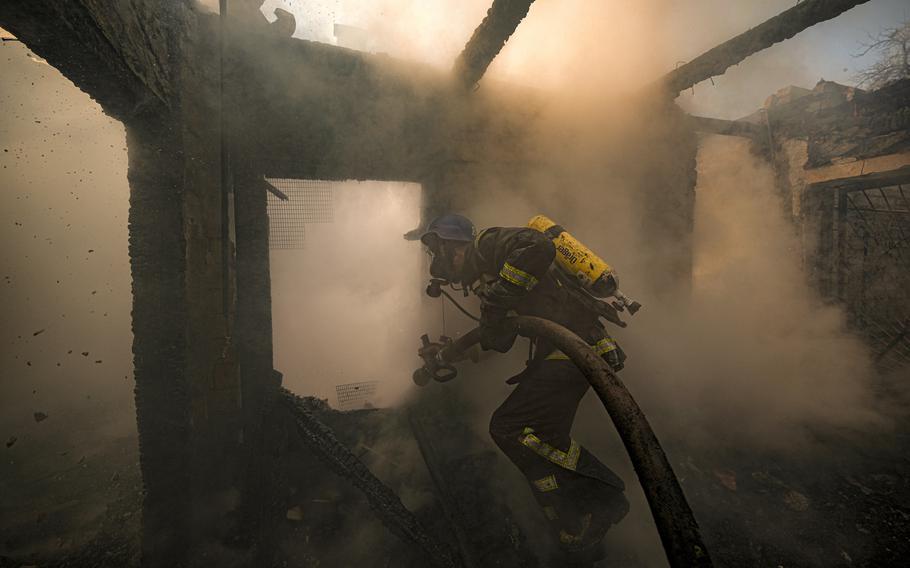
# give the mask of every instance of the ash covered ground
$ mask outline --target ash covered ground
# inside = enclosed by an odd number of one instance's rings
[[[899,426],[887,436],[841,431],[814,432],[814,439],[800,451],[711,451],[665,434],[664,444],[704,532],[715,562],[721,566],[899,567],[910,550],[910,461],[907,457],[910,432]],[[111,415],[96,409],[89,415],[51,416],[34,426],[41,431],[5,449],[0,478],[2,482],[2,566],[138,566],[142,495],[136,439],[132,434],[104,435]],[[275,566],[420,566],[424,560],[383,528],[360,493],[298,447],[289,456],[279,541],[283,559]],[[504,497],[512,471],[493,446],[456,422],[422,419],[426,429],[450,433],[442,469],[448,488],[456,498],[456,521],[462,525],[482,566],[544,566],[546,549],[535,543],[535,511]],[[397,491],[432,533],[451,542],[451,524],[417,448],[406,412],[385,410],[337,412],[315,403],[320,417],[384,481]],[[580,432],[609,463],[622,463],[633,505],[631,517],[609,535],[609,557],[600,565],[641,567],[665,564],[654,535],[640,534],[649,514],[616,439],[610,434],[591,440],[591,432]],[[581,413],[603,413],[595,404],[585,404]],[[906,424],[905,417],[895,416],[895,425]],[[68,420],[80,428],[67,428]]]

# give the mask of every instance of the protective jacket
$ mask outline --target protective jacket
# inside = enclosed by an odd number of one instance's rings
[[[484,348],[504,352],[510,349],[516,337],[514,333],[496,329],[496,323],[512,310],[521,315],[538,316],[562,325],[590,344],[601,356],[617,348],[615,343],[606,331],[598,316],[577,299],[578,292],[571,289],[572,285],[553,263],[556,252],[552,241],[545,234],[530,228],[491,227],[481,232],[467,251],[462,283],[474,285],[482,299],[482,319],[488,330],[481,343]],[[560,356],[551,345],[541,341],[536,344],[535,360]]]

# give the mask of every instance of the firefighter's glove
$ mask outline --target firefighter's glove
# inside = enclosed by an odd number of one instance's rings
[[[623,350],[617,342],[611,340],[614,348],[606,352],[602,356],[614,372],[619,372],[624,366],[624,362],[627,357]]]
[[[513,330],[506,325],[507,309],[503,307],[484,302],[481,307],[481,337],[480,344],[483,350],[494,350],[501,353],[504,353],[510,350],[517,336],[517,331]]]

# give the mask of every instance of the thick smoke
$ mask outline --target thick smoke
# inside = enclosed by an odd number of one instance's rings
[[[672,452],[681,445],[691,451],[708,448],[714,453],[732,449],[806,449],[814,431],[834,428],[879,429],[888,426],[873,397],[871,361],[862,343],[847,332],[842,307],[824,304],[809,287],[801,262],[800,242],[775,186],[772,168],[753,153],[746,140],[710,135],[699,140],[695,200],[693,276],[689,293],[686,282],[679,282],[680,294],[655,295],[653,283],[663,278],[662,267],[643,262],[655,247],[639,221],[634,183],[597,159],[615,147],[616,138],[631,140],[636,120],[584,106],[574,107],[581,116],[598,116],[598,123],[573,130],[578,139],[597,151],[579,152],[556,160],[562,183],[539,182],[517,188],[500,186],[485,188],[488,199],[477,202],[469,211],[481,225],[526,223],[531,215],[542,212],[551,215],[616,266],[623,289],[646,305],[625,330],[610,328],[631,357],[621,376],[646,413],[674,463],[686,458]],[[628,482],[632,513],[609,537],[613,549],[636,555],[644,565],[663,565],[654,526],[630,465],[599,401],[590,394],[579,413],[573,435],[596,452]],[[475,430],[484,436],[491,411],[509,394],[503,380],[521,368],[525,355],[523,342],[506,357],[488,356],[477,367],[465,365],[463,391],[476,408]],[[505,467],[500,475],[513,481],[512,505],[519,509],[529,498],[518,473]],[[562,118],[565,110],[552,111]]]
[[[647,296],[639,296],[647,308],[629,320],[629,330],[613,330],[633,356],[625,375],[633,390],[648,404],[656,404],[656,423],[692,426],[691,436],[713,441],[785,445],[800,439],[804,427],[830,425],[868,426],[877,420],[872,412],[870,360],[861,343],[847,332],[841,307],[823,304],[809,287],[801,263],[800,244],[774,186],[773,171],[751,153],[745,140],[707,136],[700,143],[696,197],[693,291],[685,301],[666,302]],[[490,224],[498,216],[518,225],[536,211],[552,212],[618,267],[621,281],[630,295],[645,289],[661,268],[634,263],[636,251],[647,250],[648,240],[634,223],[622,221],[634,196],[623,195],[622,183],[610,185],[614,224],[554,205],[559,196],[542,191],[519,204],[520,198],[505,192],[493,208],[479,203],[474,216]],[[592,204],[599,198],[593,191],[583,193]]]
[[[385,406],[400,400],[407,389],[416,360],[413,356],[423,324],[424,301],[421,297],[425,256],[418,246],[403,239],[402,235],[419,223],[420,190],[417,184],[375,182],[346,182],[333,184],[332,222],[307,224],[304,248],[299,250],[273,250],[271,256],[273,320],[276,368],[285,374],[285,384],[293,390],[325,398],[335,405],[335,385],[378,380],[377,396],[368,398],[371,404]]]
[[[620,222],[605,230],[598,220],[578,213],[561,215],[559,220],[615,264],[626,292],[646,304],[641,312],[625,319],[631,324],[626,330],[611,329],[631,356],[623,375],[656,424],[675,431],[682,426],[688,438],[705,442],[789,445],[800,440],[809,426],[870,426],[878,422],[872,404],[870,359],[862,343],[847,332],[842,307],[823,304],[809,287],[801,264],[800,243],[775,190],[772,169],[751,153],[746,140],[723,137],[705,137],[700,144],[696,198],[692,295],[668,302],[647,294],[649,280],[657,276],[656,268],[634,262],[635,252],[647,247],[647,235],[638,234],[635,224]],[[493,210],[479,203],[476,216],[492,225],[498,208],[510,211],[501,224],[522,224],[534,212],[558,213],[542,198],[537,205],[512,203],[503,198]],[[614,215],[623,217],[629,197],[616,195]]]
[[[538,97],[540,114],[529,141],[549,157],[548,171],[528,173],[520,180],[488,181],[464,190],[476,196],[467,210],[479,225],[523,225],[533,214],[546,213],[560,221],[617,267],[624,289],[647,305],[626,330],[615,331],[632,356],[626,375],[634,391],[666,427],[691,426],[691,435],[710,440],[717,434],[751,443],[784,444],[799,438],[803,427],[826,424],[868,425],[871,418],[868,355],[846,331],[840,309],[823,305],[808,287],[800,263],[799,243],[775,193],[772,170],[737,140],[710,137],[700,140],[694,243],[693,293],[666,300],[651,294],[663,268],[651,264],[653,242],[642,228],[642,213],[636,206],[639,183],[631,175],[648,176],[633,163],[615,163],[644,127],[658,131],[637,93],[667,69],[791,6],[785,2],[759,5],[705,0],[684,8],[656,0],[631,3],[537,2],[491,67],[481,89],[508,91],[512,83]],[[365,6],[348,2],[268,3],[265,11],[281,6],[298,14],[298,35],[307,36],[300,23],[322,30],[311,38],[330,42],[331,21],[361,27],[371,39],[371,49],[448,67],[489,3],[482,1],[465,2],[452,12],[427,3],[387,0]],[[756,110],[766,96],[791,82],[811,86],[818,64],[829,70],[836,63],[814,56],[821,48],[800,37],[747,60],[710,88],[703,84],[680,100],[686,107],[708,116],[737,116]],[[352,330],[337,322],[362,321],[371,330],[375,318],[410,318],[415,305],[393,290],[419,293],[419,277],[376,293],[369,310],[363,310],[348,289],[357,280],[339,272],[325,292],[330,301],[315,308],[329,333]],[[408,392],[408,370],[415,361],[411,356],[379,358],[396,393]],[[506,388],[486,386],[473,390],[482,423]],[[482,374],[498,369],[505,376],[525,358],[515,353],[506,358],[487,358]],[[389,264],[423,270],[425,266],[403,251],[384,253]],[[871,22],[870,11],[863,6],[836,21],[838,30],[849,29],[851,21]],[[278,327],[279,343],[286,354],[288,342],[325,333],[300,329],[292,335]],[[438,305],[423,299],[423,321],[437,322],[430,335],[439,333]],[[415,341],[406,337],[420,325],[412,322],[395,343],[412,355]],[[376,371],[342,358],[352,377],[371,376]],[[318,348],[315,362],[337,357],[338,349]],[[450,309],[449,326],[460,324],[465,330],[472,324]],[[316,390],[331,398],[328,386],[341,380],[334,377]],[[283,312],[285,297],[276,293],[276,315]],[[338,376],[324,366],[312,376]],[[320,265],[320,274],[331,274],[336,269]],[[722,11],[730,18],[706,18]],[[303,271],[292,280],[306,283]],[[359,254],[354,242],[346,254]]]
[[[0,418],[2,506],[0,510],[1,556],[20,554],[25,550],[41,555],[55,555],[79,547],[99,529],[108,506],[124,493],[127,479],[137,479],[136,419],[133,404],[131,306],[127,232],[128,187],[124,128],[54,69],[18,42],[5,40],[0,47],[0,239]],[[136,531],[138,518],[117,520]],[[94,479],[93,484],[72,482],[73,478]],[[87,486],[103,488],[88,495]]]
[[[127,250],[127,210],[129,193],[126,177],[126,145],[123,125],[103,114],[98,106],[56,71],[18,42],[4,42],[0,54],[5,79],[0,86],[0,188],[0,236],[3,242],[0,259],[3,281],[0,290],[0,345],[0,402],[0,422],[5,439],[16,435],[23,450],[59,422],[56,435],[80,429],[70,416],[117,410],[118,419],[103,421],[116,424],[120,432],[135,430],[132,408],[130,301],[130,280]],[[36,425],[33,412],[49,414],[48,421]]]
[[[821,303],[808,287],[799,260],[799,244],[775,192],[772,173],[740,140],[705,137],[699,153],[692,291],[669,302],[649,293],[660,269],[645,261],[653,249],[638,212],[634,163],[616,164],[616,158],[649,117],[635,93],[675,65],[793,5],[792,1],[757,2],[710,0],[676,4],[662,0],[602,2],[538,0],[480,86],[485,91],[519,85],[542,102],[531,142],[553,157],[546,176],[533,171],[521,182],[497,181],[469,189],[477,198],[468,209],[479,225],[520,225],[537,212],[552,216],[617,267],[624,290],[646,305],[617,336],[631,356],[623,376],[659,433],[705,444],[799,445],[808,429],[829,426],[866,428],[881,425],[870,398],[868,353],[844,330],[842,310]],[[118,432],[134,433],[130,373],[129,282],[126,221],[127,191],[123,129],[53,69],[30,60],[21,45],[4,44],[0,52],[4,75],[0,129],[2,198],[3,282],[2,424],[4,437],[19,436],[19,450],[40,436],[95,436],[80,430],[87,422],[61,422],[75,408],[103,415],[99,400],[115,402]],[[470,328],[471,323],[448,307],[443,329],[440,304],[421,295],[427,267],[418,244],[401,240],[401,234],[417,226],[419,195],[413,186],[351,183],[339,188],[333,225],[309,225],[306,250],[272,253],[276,365],[293,391],[334,399],[334,384],[367,380],[381,381],[379,405],[394,405],[415,391],[409,380],[419,334]],[[889,21],[902,20],[900,0],[869,3],[746,62],[711,84],[699,85],[679,101],[697,114],[735,118],[755,110],[766,96],[792,82],[808,88],[819,78],[845,80],[857,63],[821,36],[836,27],[838,43],[850,46]],[[285,2],[267,2],[297,14],[297,37],[334,42],[334,22],[362,28],[371,40],[369,49],[448,68],[491,2],[426,2],[415,0]],[[464,365],[460,384],[427,388],[457,388],[475,404],[474,424],[483,437],[490,412],[510,391],[502,381],[520,368],[525,358],[521,344],[507,356],[488,356],[477,366]],[[587,400],[574,434],[584,443],[612,447],[619,458],[609,462],[631,483],[633,475],[597,401]],[[657,543],[640,497],[630,517],[610,538]],[[527,507],[531,496],[516,482],[515,505]],[[50,413],[48,421],[35,424],[32,412]],[[406,498],[416,507],[426,495],[416,492]],[[502,475],[519,475],[507,466]]]
[[[642,315],[629,337],[641,357],[632,367],[636,388],[661,401],[657,421],[692,426],[686,435],[714,442],[743,442],[786,446],[800,439],[806,426],[867,426],[876,420],[871,406],[870,359],[862,343],[847,332],[842,307],[823,304],[807,284],[800,256],[800,243],[775,190],[773,171],[751,153],[747,139],[711,136],[701,140],[698,162],[699,181],[696,192],[694,283],[690,302],[680,305],[659,305]]]

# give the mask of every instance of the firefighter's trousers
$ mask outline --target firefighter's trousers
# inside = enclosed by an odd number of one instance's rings
[[[579,403],[590,385],[572,362],[563,360],[544,360],[531,364],[519,377],[518,384],[510,395],[494,413],[490,425],[490,434],[498,446],[526,477],[561,546],[568,551],[586,550],[598,545],[609,527],[622,519],[628,510],[628,503],[623,494],[624,485],[621,479],[594,456],[569,436]]]

